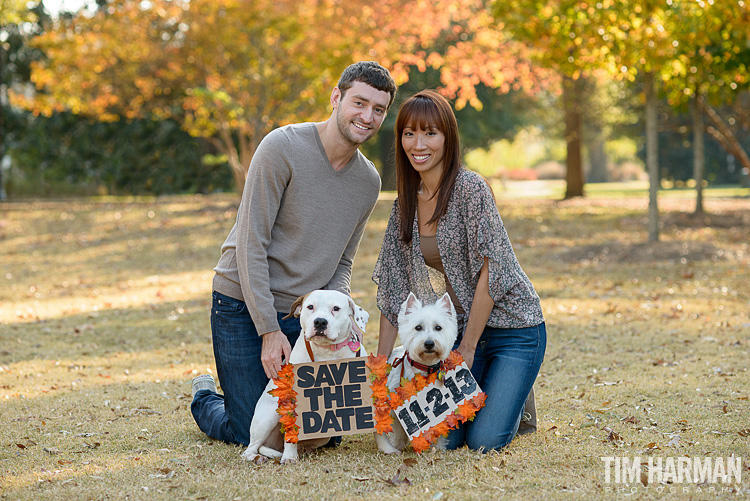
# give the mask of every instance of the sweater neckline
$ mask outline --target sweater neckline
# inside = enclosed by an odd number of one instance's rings
[[[314,136],[320,152],[329,170],[329,172],[336,176],[343,175],[350,170],[358,158],[359,151],[357,148],[347,164],[341,170],[335,170],[327,155],[315,123],[311,123]]]

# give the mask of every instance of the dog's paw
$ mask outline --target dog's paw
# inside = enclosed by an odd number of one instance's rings
[[[281,457],[281,461],[280,459],[281,464],[293,464],[298,462],[298,456],[296,455],[287,457],[286,455]]]
[[[247,448],[241,455],[242,459],[249,462],[256,462],[257,457],[263,457],[259,455],[260,454],[250,452]]]
[[[393,446],[388,438],[382,435],[376,435],[376,442],[378,449],[382,452],[386,454],[391,455],[401,454],[401,451]]]

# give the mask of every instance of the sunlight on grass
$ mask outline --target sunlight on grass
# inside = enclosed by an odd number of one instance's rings
[[[215,372],[209,323],[211,281],[220,246],[236,217],[237,196],[79,199],[0,203],[0,410],[0,497],[12,499],[234,499],[383,498],[446,499],[545,498],[606,499],[601,456],[750,456],[747,438],[750,356],[746,340],[750,337],[750,201],[745,190],[718,187],[706,189],[707,220],[690,218],[695,194],[688,190],[660,191],[662,242],[648,245],[646,184],[587,185],[588,198],[560,202],[565,185],[554,182],[509,183],[493,186],[503,220],[521,264],[539,292],[548,328],[548,348],[536,386],[540,432],[516,439],[505,451],[483,454],[467,450],[388,457],[378,453],[371,435],[346,437],[338,448],[314,452],[295,465],[249,465],[239,458],[242,449],[210,440],[198,430],[190,414],[190,379],[198,373]],[[367,228],[352,273],[352,297],[372,314],[364,344],[371,352],[377,345],[378,316],[371,276],[395,193],[383,193]],[[737,488],[748,493],[750,473]],[[396,476],[410,482],[388,483]]]

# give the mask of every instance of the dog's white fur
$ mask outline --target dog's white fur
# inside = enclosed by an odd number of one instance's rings
[[[363,333],[370,315],[348,296],[338,291],[326,290],[316,290],[298,299],[292,307],[292,314],[300,317],[301,333],[291,352],[288,363],[296,364],[312,362],[305,346],[305,338],[309,341],[316,362],[334,360],[353,357],[353,353],[347,346],[333,352],[328,346],[346,341],[357,334],[352,333],[350,317],[354,318]],[[280,458],[282,463],[295,462],[298,458],[298,445],[307,448],[319,447],[328,442],[329,438],[305,440],[295,444],[285,443],[280,432],[279,416],[276,410],[278,406],[278,398],[267,393],[277,387],[271,379],[256,405],[250,429],[250,444],[241,456],[246,460],[257,462],[264,461],[268,458]],[[360,356],[368,356],[362,344]]]
[[[455,308],[448,294],[444,294],[436,303],[425,305],[411,292],[402,305],[398,317],[398,333],[403,345],[394,349],[389,359],[391,365],[408,352],[411,359],[419,363],[430,366],[446,359],[450,353],[457,338],[457,321]],[[387,435],[388,445],[400,451],[408,444],[409,438],[394,413],[393,432]],[[386,383],[392,393],[400,385],[401,375],[401,365],[391,370]],[[425,371],[413,367],[405,357],[403,361],[404,369],[403,378],[410,380],[417,374],[426,375]],[[445,449],[445,440],[443,436],[432,447]],[[378,447],[384,452],[391,452],[383,449],[379,440]]]

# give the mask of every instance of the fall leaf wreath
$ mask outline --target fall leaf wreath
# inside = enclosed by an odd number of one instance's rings
[[[373,402],[375,424],[375,431],[380,434],[393,432],[393,418],[392,411],[407,402],[424,388],[442,378],[448,372],[461,365],[464,361],[459,352],[453,351],[445,361],[442,371],[424,376],[418,374],[411,380],[402,378],[400,386],[393,392],[389,392],[386,384],[391,367],[385,355],[376,356],[369,355],[366,365],[371,371],[370,377],[372,382]],[[281,429],[287,443],[297,443],[299,427],[296,423],[296,393],[293,388],[294,384],[294,370],[292,364],[285,364],[274,381],[277,387],[268,392],[279,399],[277,411],[280,416]],[[422,432],[411,441],[414,452],[421,453],[440,437],[446,435],[460,424],[474,419],[476,412],[485,405],[486,394],[482,392],[472,398],[467,400],[440,423]]]
[[[277,411],[280,416],[281,431],[285,436],[285,442],[297,444],[299,427],[296,423],[297,414],[296,411],[296,400],[297,392],[293,390],[294,382],[294,368],[292,364],[285,364],[278,373],[278,377],[273,380],[276,385],[275,389],[268,391],[272,396],[279,397]]]

